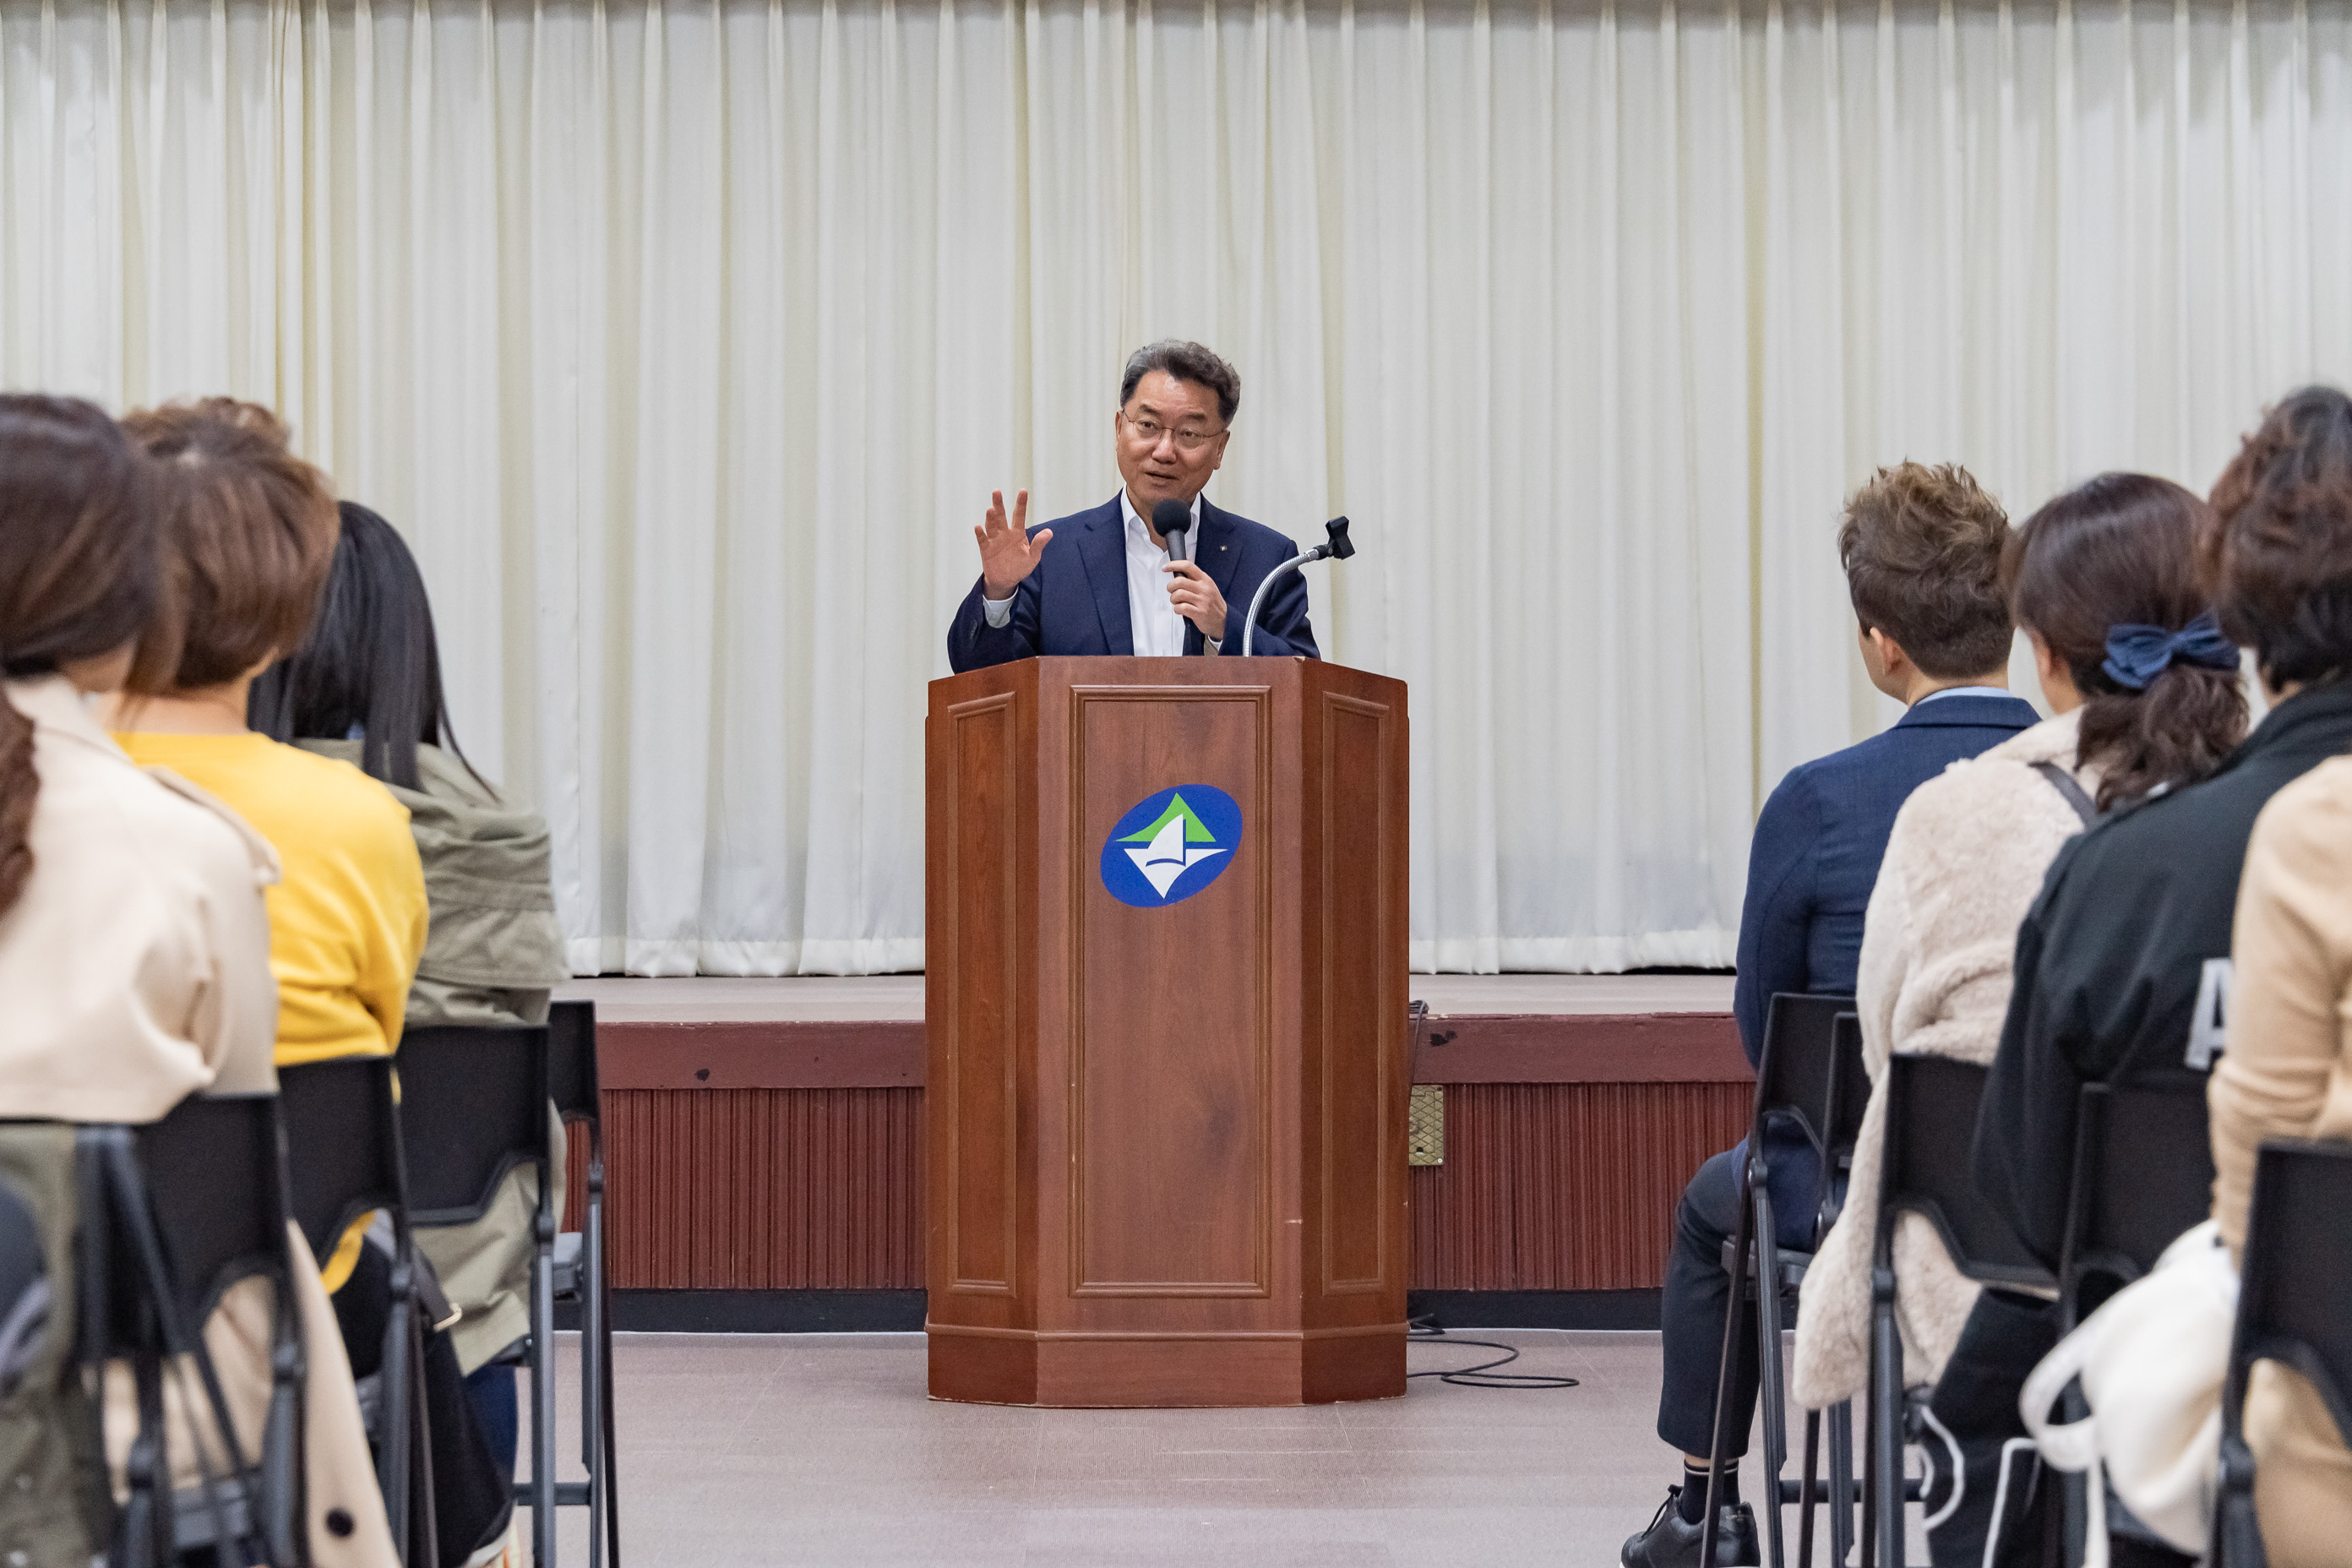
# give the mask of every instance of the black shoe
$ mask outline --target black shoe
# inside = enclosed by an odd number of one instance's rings
[[[1621,1552],[1622,1568],[1701,1568],[1702,1526],[1685,1521],[1679,1512],[1680,1486],[1673,1487],[1652,1523],[1643,1531],[1627,1539]],[[1724,1507],[1720,1511],[1714,1568],[1754,1568],[1761,1563],[1757,1528],[1751,1510],[1743,1504]]]

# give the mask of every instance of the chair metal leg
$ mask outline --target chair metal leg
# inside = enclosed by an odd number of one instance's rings
[[[1864,1415],[1863,1481],[1861,1495],[1862,1520],[1859,1539],[1861,1568],[1875,1568],[1877,1536],[1875,1525],[1879,1498],[1877,1483],[1878,1449],[1874,1436],[1880,1409],[1877,1393],[1877,1369],[1874,1356],[1867,1357],[1867,1383]]]
[[[608,1300],[604,1287],[601,1163],[592,1165],[583,1237],[582,1276],[577,1284],[583,1311],[581,1342],[583,1458],[588,1472],[589,1536],[589,1568],[606,1568],[611,1503],[610,1391]]]
[[[1874,1270],[1873,1359],[1873,1394],[1874,1405],[1871,1435],[1879,1561],[1887,1568],[1905,1568],[1905,1526],[1902,1405],[1902,1351],[1894,1314],[1895,1282],[1891,1269],[1882,1266]]]
[[[2060,1489],[2059,1513],[2066,1563],[2078,1563],[2084,1560],[2088,1537],[2089,1502],[2085,1474],[2052,1469],[2049,1473]],[[2069,1423],[2080,1421],[2091,1413],[2079,1384],[2069,1384],[2060,1395],[2061,1417]]]
[[[1780,1265],[1775,1220],[1769,1194],[1759,1184],[1755,1190],[1759,1397],[1764,1472],[1756,1507],[1765,1515],[1766,1562],[1769,1568],[1785,1568],[1786,1552],[1779,1490],[1787,1458],[1786,1399],[1783,1373]]]
[[[1811,1568],[1816,1506],[1818,1500],[1817,1482],[1822,1418],[1819,1411],[1809,1411],[1805,1419],[1803,1459],[1799,1496],[1800,1516],[1798,1562],[1804,1568]]]
[[[382,1397],[378,1458],[378,1479],[397,1558],[404,1565],[417,1563],[416,1550],[422,1546],[430,1561],[431,1547],[414,1539],[410,1492],[417,1407],[415,1400],[415,1365],[412,1358],[412,1282],[408,1260],[395,1258],[391,1272],[391,1292],[378,1376]]]
[[[557,1485],[556,1389],[554,1377],[552,1247],[551,1225],[541,1229],[532,1266],[531,1342],[530,1362],[533,1382],[531,1506],[535,1568],[556,1568],[556,1489]]]
[[[1847,1568],[1854,1544],[1854,1515],[1856,1486],[1853,1465],[1853,1407],[1850,1400],[1834,1405],[1826,1413],[1828,1428],[1831,1562],[1834,1568]]]
[[[612,1351],[613,1323],[608,1264],[605,1253],[601,1190],[592,1215],[597,1228],[597,1269],[593,1284],[602,1304],[600,1314],[599,1347],[603,1422],[604,1479],[602,1491],[609,1568],[619,1568],[620,1561],[617,1503],[618,1491],[614,1361]]]
[[[1740,1331],[1740,1321],[1756,1237],[1754,1208],[1751,1194],[1743,1191],[1734,1240],[1734,1268],[1730,1270],[1729,1297],[1722,1339],[1711,1433],[1707,1489],[1702,1529],[1700,1563],[1712,1564],[1716,1560],[1718,1531],[1717,1479],[1723,1469],[1726,1441],[1726,1402]]]
[[[411,1459],[409,1520],[412,1553],[408,1561],[421,1568],[439,1568],[436,1500],[433,1485],[433,1455],[430,1421],[425,1418],[425,1382],[422,1312],[412,1309],[409,1318],[409,1334]]]

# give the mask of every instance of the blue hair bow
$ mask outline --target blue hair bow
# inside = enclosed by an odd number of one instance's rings
[[[2221,630],[2215,615],[2210,610],[2199,615],[2178,632],[2143,624],[2118,625],[2110,629],[2106,640],[2107,658],[2102,667],[2105,674],[2120,685],[2134,691],[2143,689],[2175,661],[2217,669],[2234,670],[2239,667],[2239,649]]]

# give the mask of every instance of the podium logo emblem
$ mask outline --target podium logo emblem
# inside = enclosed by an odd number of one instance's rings
[[[1231,862],[1243,835],[1241,809],[1229,795],[1210,785],[1184,784],[1155,794],[1130,809],[1113,828],[1101,856],[1101,877],[1107,890],[1122,902],[1134,907],[1153,908],[1182,901],[1210,887]]]

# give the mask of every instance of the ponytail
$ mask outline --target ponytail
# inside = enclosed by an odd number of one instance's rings
[[[2246,732],[2248,710],[2239,673],[2177,660],[2153,678],[2143,690],[2120,689],[2091,670],[2074,672],[2084,697],[2080,723],[2079,762],[2102,765],[2096,805],[2102,812],[2143,801],[2160,788],[2184,786],[2210,774]]]
[[[34,756],[35,725],[4,696],[0,696],[0,915],[4,915],[16,904],[35,867],[29,837],[39,784]]]
[[[2205,503],[2175,483],[2146,475],[2112,473],[2100,476],[2045,502],[2007,542],[2002,567],[2018,622],[2065,667],[2081,698],[2078,765],[2095,764],[2102,774],[2096,805],[2105,811],[2194,783],[2212,773],[2245,733],[2248,714],[2234,647],[2215,624],[2197,577],[2194,552],[2200,525],[2211,515]]]

